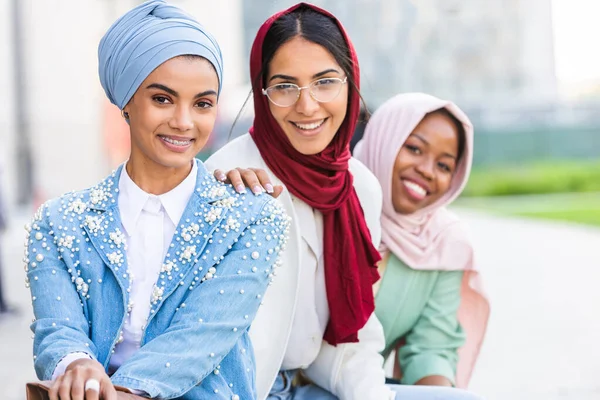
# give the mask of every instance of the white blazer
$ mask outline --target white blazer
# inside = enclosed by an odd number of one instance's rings
[[[256,372],[258,399],[266,399],[280,369],[286,350],[292,327],[298,294],[300,268],[308,263],[318,263],[313,251],[301,251],[301,231],[292,198],[286,189],[278,199],[292,218],[288,243],[276,279],[267,292],[250,331],[256,359]],[[359,342],[343,344],[334,347],[323,340],[317,359],[303,372],[314,382],[343,400],[382,400],[395,398],[393,392],[385,386],[385,376],[383,368],[383,358],[380,354],[384,347],[384,332],[374,313],[367,323],[359,332]],[[349,163],[354,179],[354,185],[365,215],[366,222],[370,230],[374,244],[378,247],[381,237],[380,217],[382,206],[382,192],[376,177],[359,161],[352,158]],[[220,169],[227,171],[236,167],[263,169],[269,173],[273,183],[282,184],[264,162],[253,140],[248,133],[229,143],[210,157],[205,164],[208,170]],[[311,248],[310,241],[317,238],[305,238]]]

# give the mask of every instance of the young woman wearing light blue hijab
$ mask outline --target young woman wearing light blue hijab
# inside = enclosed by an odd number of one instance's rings
[[[110,101],[120,108],[131,129],[131,153],[127,162],[91,189],[68,193],[41,206],[28,227],[25,264],[35,317],[33,325],[35,369],[40,380],[53,380],[49,394],[51,400],[116,399],[115,384],[129,389],[139,395],[154,398],[217,399],[255,399],[254,357],[247,332],[278,264],[278,255],[287,240],[288,218],[269,196],[244,195],[217,181],[194,156],[204,146],[213,128],[222,79],[222,55],[214,38],[188,14],[162,0],[152,0],[137,6],[113,23],[99,45],[99,79]]]

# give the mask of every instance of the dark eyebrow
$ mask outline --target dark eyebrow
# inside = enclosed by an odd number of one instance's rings
[[[275,79],[280,79],[290,81],[296,81],[298,80],[294,77],[286,75],[280,74],[275,74],[277,75],[273,75],[269,80],[269,82]]]
[[[419,139],[424,143],[427,145],[429,145],[429,143],[425,138],[418,134],[414,133],[411,136],[415,137]]]
[[[294,77],[286,75],[281,74],[277,74],[272,76],[269,80],[269,82],[275,79],[279,79],[296,82],[298,79]],[[330,69],[325,70],[315,74],[312,77],[312,79],[315,79],[325,75],[329,73],[335,73],[339,74],[340,72],[334,68],[330,68]]]
[[[340,72],[335,69],[332,68],[325,70],[314,75],[313,76],[312,78],[315,79],[332,72],[335,73],[340,74],[338,73]]]
[[[174,90],[164,85],[156,83],[154,83],[147,86],[146,89],[151,89],[153,88],[165,91],[175,97],[179,97],[179,94]],[[194,96],[194,99],[206,96],[212,95],[217,96],[217,92],[213,90],[206,90],[206,91],[199,93]]]
[[[151,89],[153,88],[165,91],[173,96],[177,97],[179,96],[177,92],[174,90],[164,85],[156,83],[152,83],[145,88],[147,89]]]
[[[442,156],[451,158],[455,160],[457,160],[457,156],[453,155],[449,153],[443,153]]]
[[[211,95],[217,96],[217,92],[213,90],[206,90],[206,91],[199,93],[194,96],[194,99]]]
[[[421,135],[414,133],[410,136],[413,136],[419,139],[424,143],[429,146],[430,143],[423,137]],[[442,154],[442,156],[447,157],[449,157],[455,160],[457,160],[457,156],[453,155],[449,153],[446,152]]]

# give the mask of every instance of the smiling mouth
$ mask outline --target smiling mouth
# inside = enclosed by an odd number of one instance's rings
[[[323,125],[327,119],[328,118],[326,118],[319,121],[305,124],[296,122],[291,122],[294,126],[302,130],[309,131],[311,131],[317,129]]]
[[[412,181],[405,179],[402,180],[402,181],[405,187],[408,191],[411,196],[412,197],[418,200],[423,200],[429,193],[425,188],[418,184]]]
[[[174,138],[163,135],[158,135],[161,140],[175,146],[185,147],[190,145],[195,139],[174,139]]]

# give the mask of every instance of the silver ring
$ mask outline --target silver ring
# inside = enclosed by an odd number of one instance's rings
[[[91,378],[93,379],[88,379],[85,383],[85,391],[91,390],[99,393],[100,391],[100,382],[96,379],[95,379]]]

